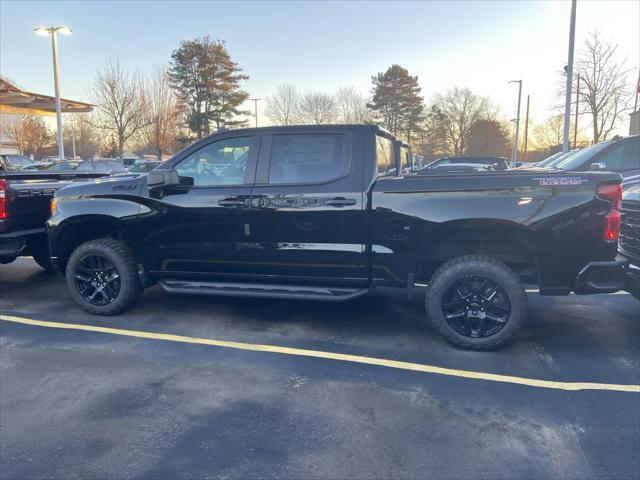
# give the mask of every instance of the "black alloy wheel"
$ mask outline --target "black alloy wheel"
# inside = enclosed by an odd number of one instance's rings
[[[100,306],[111,304],[117,297],[120,291],[121,285],[121,281],[120,274],[110,260],[103,256],[98,254],[89,254],[82,258],[75,269],[74,278],[78,292],[82,298],[93,305]]]
[[[458,279],[446,290],[441,302],[442,312],[449,326],[463,336],[473,338],[485,338],[495,335],[505,327],[509,320],[511,313],[511,305],[507,294],[499,284],[491,279],[482,275],[468,275]]]

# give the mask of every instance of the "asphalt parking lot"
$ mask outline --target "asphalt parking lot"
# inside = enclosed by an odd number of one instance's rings
[[[0,321],[0,478],[28,478],[345,478],[640,478],[640,393],[539,387],[304,356],[180,342],[116,334]],[[422,299],[407,302],[404,292],[381,292],[343,304],[174,296],[155,288],[146,291],[142,301],[127,315],[109,318],[89,316],[72,303],[62,279],[39,269],[29,258],[0,267],[0,314],[22,318],[256,344],[387,359],[458,370],[564,382],[640,385],[640,303],[629,295],[546,297],[529,294],[529,324],[514,344],[498,352],[476,353],[454,350],[422,323]]]

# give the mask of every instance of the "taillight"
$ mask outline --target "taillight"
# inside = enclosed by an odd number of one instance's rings
[[[613,210],[620,210],[622,198],[622,186],[619,184],[603,184],[598,186],[597,192],[597,196],[601,199],[609,201]]]
[[[617,241],[619,237],[621,225],[621,215],[620,211],[622,199],[622,186],[619,184],[604,184],[598,186],[597,195],[601,199],[609,201],[611,210],[605,215],[604,228],[604,239],[608,241]]]
[[[5,180],[0,180],[0,220],[7,219],[8,215],[8,211],[7,186]]]
[[[617,241],[620,233],[621,223],[621,213],[617,210],[611,210],[605,217],[604,238],[608,241]]]

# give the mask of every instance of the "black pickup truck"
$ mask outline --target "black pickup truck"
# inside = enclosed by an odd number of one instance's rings
[[[56,193],[48,226],[51,258],[65,276],[72,296],[81,307],[92,313],[113,316],[131,307],[146,287],[158,282],[168,292],[342,301],[357,297],[380,285],[413,290],[415,285],[426,284],[426,316],[447,340],[458,347],[482,350],[498,348],[509,341],[526,320],[526,298],[522,282],[537,284],[542,295],[605,293],[621,289],[625,285],[626,261],[615,259],[620,223],[620,175],[603,172],[560,173],[519,170],[499,172],[420,175],[408,173],[411,155],[396,153],[402,150],[390,134],[375,126],[278,127],[225,131],[196,142],[144,177],[103,180],[67,187]]]
[[[45,223],[50,214],[50,203],[55,191],[70,183],[89,180],[102,176],[102,174],[19,172],[0,170],[0,264],[6,264],[11,262],[19,256],[32,256],[39,265],[46,269],[52,269],[48,254]]]

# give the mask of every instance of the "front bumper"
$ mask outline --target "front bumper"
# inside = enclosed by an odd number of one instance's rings
[[[627,282],[627,275],[629,264],[628,260],[619,257],[612,261],[606,261],[592,262],[586,265],[577,275],[573,290],[575,294],[581,295],[605,293],[613,293],[617,291],[625,289]]]

